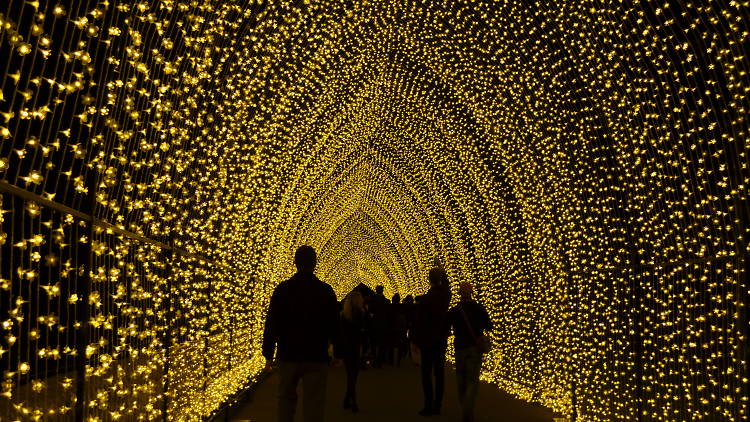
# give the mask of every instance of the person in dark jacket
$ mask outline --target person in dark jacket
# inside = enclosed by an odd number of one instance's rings
[[[444,376],[445,356],[447,345],[448,329],[446,318],[451,296],[445,271],[440,268],[433,268],[429,273],[430,288],[426,294],[420,297],[416,311],[412,340],[419,349],[421,357],[421,374],[424,397],[424,408],[418,413],[422,416],[440,415],[444,389]],[[433,375],[434,377],[434,390],[433,387]]]
[[[357,413],[359,409],[356,398],[356,385],[360,367],[362,346],[363,346],[365,322],[365,313],[362,294],[357,291],[351,291],[344,301],[340,319],[340,326],[338,338],[334,348],[334,354],[336,358],[343,359],[346,373],[347,384],[343,407]]]
[[[328,368],[328,347],[336,333],[338,325],[338,302],[331,286],[319,280],[313,273],[317,260],[315,250],[309,246],[301,246],[295,253],[295,264],[298,271],[294,276],[278,285],[274,290],[266,317],[262,351],[266,361],[266,370],[270,371],[276,347],[280,373],[278,404],[278,422],[293,422],[297,401],[297,385],[301,379],[303,384],[304,422],[323,422]]]
[[[363,307],[364,311],[364,331],[362,339],[361,361],[360,370],[367,370],[369,366],[374,360],[374,349],[373,326],[372,315],[369,309],[369,303],[367,298],[365,298]]]
[[[463,422],[474,422],[474,407],[478,393],[479,379],[482,363],[482,354],[477,348],[477,338],[483,335],[486,330],[492,330],[492,324],[486,309],[480,304],[472,299],[473,289],[471,283],[463,282],[459,285],[460,302],[448,311],[448,323],[453,328],[454,336],[456,375],[459,401],[461,408]]]
[[[407,349],[406,338],[407,326],[402,304],[400,298],[400,294],[396,293],[393,296],[388,312],[387,357],[387,362],[396,366],[400,366],[400,361],[405,354]]]

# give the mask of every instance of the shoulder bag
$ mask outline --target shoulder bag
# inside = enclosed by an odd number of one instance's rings
[[[474,340],[476,347],[480,354],[485,354],[490,352],[491,348],[491,344],[490,340],[486,335],[476,336],[472,326],[462,306],[459,304],[459,310],[463,317],[468,329],[470,334]]]

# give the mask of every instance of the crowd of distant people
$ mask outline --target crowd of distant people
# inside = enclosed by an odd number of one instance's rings
[[[486,309],[473,299],[473,289],[470,283],[460,283],[458,289],[460,298],[451,309],[451,293],[446,272],[438,266],[428,272],[430,289],[417,297],[409,295],[402,300],[398,293],[387,299],[382,285],[376,286],[374,294],[366,295],[356,288],[339,303],[330,285],[319,280],[314,274],[317,259],[315,251],[311,246],[301,246],[295,254],[296,274],[276,287],[273,293],[266,318],[263,343],[263,355],[266,359],[266,370],[271,371],[275,355],[279,366],[278,422],[293,422],[296,411],[298,383],[303,383],[304,422],[324,422],[326,385],[329,365],[343,365],[346,372],[346,389],[342,406],[354,412],[359,412],[356,389],[360,370],[388,365],[399,366],[407,356],[420,365],[424,407],[417,414],[427,417],[440,414],[444,392],[444,375],[448,337],[452,329],[454,337],[457,388],[463,422],[473,422],[483,354],[490,350],[485,332],[493,328]]]

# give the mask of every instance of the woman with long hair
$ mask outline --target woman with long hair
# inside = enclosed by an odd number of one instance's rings
[[[353,291],[344,298],[342,312],[341,310],[339,337],[333,352],[337,358],[343,359],[347,377],[347,385],[346,392],[343,404],[344,408],[351,409],[354,413],[359,411],[356,398],[356,383],[360,367],[361,355],[365,317],[363,296],[357,291]]]

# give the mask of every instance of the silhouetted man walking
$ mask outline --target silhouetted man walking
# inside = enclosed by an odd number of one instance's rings
[[[369,309],[372,315],[373,341],[373,359],[374,357],[373,367],[380,368],[384,362],[386,357],[386,342],[387,320],[388,309],[390,305],[389,301],[385,297],[383,293],[384,288],[381,284],[376,287],[376,294],[370,298]]]
[[[295,253],[295,264],[298,271],[293,277],[279,284],[274,291],[266,318],[263,343],[263,355],[266,359],[266,371],[270,369],[277,344],[280,375],[278,402],[278,422],[293,422],[297,403],[297,385],[302,379],[303,389],[304,422],[323,422],[327,379],[328,345],[334,337],[338,321],[338,306],[335,294],[329,285],[319,280],[313,273],[317,260],[315,250],[309,246],[301,246]]]
[[[447,313],[450,302],[451,294],[448,285],[446,273],[440,268],[433,268],[429,273],[430,290],[420,298],[417,306],[412,341],[419,347],[421,356],[421,374],[424,397],[424,408],[418,413],[422,416],[440,415],[444,389],[444,371],[448,332]]]

